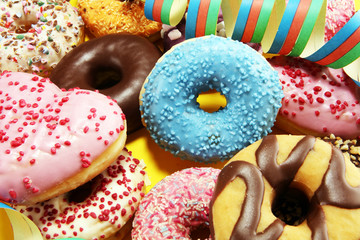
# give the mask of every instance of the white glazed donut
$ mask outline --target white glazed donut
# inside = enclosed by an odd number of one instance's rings
[[[132,157],[131,153],[125,148],[121,153],[117,160],[93,180],[91,184],[82,186],[81,188],[63,195],[59,196],[48,201],[30,206],[14,206],[14,208],[29,217],[39,228],[43,235],[44,239],[75,237],[87,239],[103,239],[111,236],[121,229],[132,216],[144,194],[147,176],[144,170],[145,166],[144,162]],[[78,199],[85,195],[86,189],[93,192],[85,199]]]
[[[84,24],[76,9],[68,2],[63,0],[1,0],[0,5],[0,73],[5,70],[11,71],[28,72],[34,72],[41,76],[48,76],[51,70],[65,54],[78,45],[83,42],[84,30]]]

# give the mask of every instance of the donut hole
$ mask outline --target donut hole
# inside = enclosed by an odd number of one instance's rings
[[[20,34],[28,33],[31,28],[32,30],[32,24],[22,24],[24,25],[20,25],[16,27],[15,32],[15,33]]]
[[[206,224],[202,224],[198,226],[191,229],[190,232],[190,239],[201,240],[205,240],[209,239],[210,233],[210,231],[209,226],[205,225]]]
[[[204,110],[205,112],[212,113],[218,111],[223,108],[227,105],[226,97],[215,89],[209,89],[209,90],[201,92],[198,96],[196,100],[199,105],[200,109]]]
[[[296,226],[301,224],[307,217],[309,211],[310,205],[309,199],[305,193],[301,189],[290,187],[276,193],[274,199],[272,206],[272,211],[275,216],[284,222],[288,225]]]
[[[89,85],[94,88],[100,90],[107,89],[112,87],[119,83],[122,79],[123,75],[121,71],[113,69],[113,68],[106,66],[100,66],[92,71],[91,75],[92,77],[89,81]]]
[[[67,198],[68,202],[72,202],[79,203],[83,202],[92,194],[96,179],[92,179],[94,180],[89,181],[86,183],[73,190],[69,191],[67,194]]]
[[[33,29],[34,31],[34,25],[35,27],[38,21],[39,21],[35,14],[31,13],[27,15],[24,15],[18,19],[15,20],[15,26],[16,24],[15,33],[20,34],[28,33],[30,29]]]

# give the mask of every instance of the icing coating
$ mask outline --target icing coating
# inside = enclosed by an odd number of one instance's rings
[[[70,201],[71,197],[70,193],[65,194],[44,202],[28,206],[14,206],[14,208],[28,217],[39,227],[44,239],[54,239],[68,237],[75,237],[87,239],[104,239],[109,237],[121,229],[124,225],[131,217],[137,208],[144,194],[145,188],[146,174],[144,170],[145,166],[144,162],[132,157],[131,153],[125,148],[116,160],[104,171],[94,179],[91,187],[92,191],[90,195],[81,202]],[[79,197],[84,197],[82,192],[79,190]]]
[[[0,23],[0,73],[5,70],[12,71],[27,72],[31,73],[34,72],[42,76],[48,76],[50,71],[53,69],[60,59],[76,46],[82,43],[84,35],[84,24],[76,9],[67,1],[59,0],[44,1],[36,0],[29,1],[11,0],[0,1],[0,16],[2,16]]]
[[[359,136],[360,131],[359,122],[359,97],[358,88],[342,69],[332,69],[320,66],[302,59],[282,57],[277,57],[269,60],[273,67],[279,72],[280,80],[283,86],[285,98],[283,99],[281,108],[276,122],[278,127],[283,129],[290,133],[299,134],[308,134],[320,136],[327,136],[332,133],[338,136],[346,138],[354,138]],[[327,5],[325,24],[325,42],[331,39],[347,22],[355,13],[354,1],[340,0],[328,0]]]
[[[89,167],[97,157],[114,143],[126,129],[125,117],[118,105],[111,99],[101,94],[87,90],[76,89],[71,91],[62,91],[48,79],[39,77],[33,74],[12,72],[4,72],[0,78],[0,175],[0,198],[5,201],[22,203],[44,192],[68,178]]]
[[[290,133],[307,133],[320,136],[328,135],[332,133],[343,138],[354,138],[360,135],[360,104],[359,106],[360,94],[359,89],[354,82],[346,75],[342,69],[333,69],[321,66],[302,59],[286,57],[278,57],[268,60],[274,69],[279,72],[280,81],[283,87],[284,97],[282,101],[282,106],[279,111],[278,121],[275,124],[280,128],[285,129]],[[298,126],[294,129],[286,127],[289,122]]]
[[[162,53],[150,42],[146,39],[138,36],[127,34],[111,34],[103,37],[96,38],[89,41],[85,42],[66,55],[58,64],[52,72],[50,76],[51,81],[61,88],[69,89],[77,87],[92,90],[99,89],[100,93],[109,96],[117,102],[125,114],[128,121],[128,132],[132,132],[138,129],[142,126],[141,122],[138,97],[143,83]]]
[[[279,148],[277,136],[273,135],[265,136],[255,152],[256,165],[250,163],[245,160],[233,160],[221,170],[214,192],[210,206],[213,207],[216,200],[226,187],[231,182],[236,178],[240,178],[244,180],[247,187],[246,193],[244,193],[245,199],[242,205],[240,215],[233,229],[230,239],[249,239],[254,236],[257,239],[285,239],[282,235],[285,230],[286,224],[277,218],[262,232],[257,232],[257,228],[262,210],[261,206],[265,190],[264,181],[268,182],[274,191],[279,192],[292,184],[295,178],[300,179],[298,171],[305,163],[305,161],[316,161],[316,158],[309,158],[315,148],[315,138],[312,136],[304,136],[297,143],[283,162],[279,165],[278,160]],[[332,146],[328,149],[331,153],[327,168],[322,177],[320,183],[315,189],[312,195],[308,196],[310,204],[306,224],[311,231],[311,239],[335,239],[330,237],[331,233],[328,233],[327,222],[335,220],[327,217],[328,211],[323,210],[323,206],[331,206],[343,209],[353,209],[355,210],[360,208],[360,190],[359,186],[350,185],[346,176],[345,167],[346,165],[344,156],[340,149]],[[213,239],[217,239],[213,224],[211,220],[211,231]],[[305,184],[305,187],[312,188],[306,180],[300,183]],[[354,239],[360,234],[354,230]],[[210,219],[213,220],[213,214],[210,210]],[[341,211],[335,212],[341,216]],[[302,226],[298,231],[304,231]]]
[[[240,149],[259,139],[270,132],[272,127],[283,96],[277,74],[268,64],[261,55],[246,45],[228,38],[209,36],[186,41],[177,45],[163,55],[157,63],[144,84],[144,91],[140,96],[140,109],[142,113],[142,119],[152,137],[159,146],[179,157],[195,161],[210,162],[228,159]],[[202,92],[208,91],[210,89],[214,89],[226,97],[227,104],[224,108],[212,113],[206,112],[199,108],[196,98]]]
[[[212,195],[216,180],[220,171],[219,169],[209,168],[190,168],[181,170],[166,177],[154,186],[142,200],[137,211],[133,222],[132,239],[141,239],[145,236],[149,239],[167,239],[171,237],[175,239],[190,239],[191,231],[202,225],[208,226],[209,203]]]

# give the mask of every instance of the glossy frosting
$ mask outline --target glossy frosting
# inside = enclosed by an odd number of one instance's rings
[[[125,223],[129,220],[137,208],[144,194],[146,181],[146,174],[144,170],[145,166],[144,162],[132,157],[131,153],[124,149],[116,160],[107,169],[94,179],[91,188],[93,190],[87,198],[80,202],[69,202],[69,194],[62,195],[45,202],[27,206],[14,206],[14,208],[28,217],[39,227],[44,239],[51,239],[76,237],[86,239],[103,239],[109,237],[123,227]]]
[[[93,90],[97,89],[102,93],[116,100],[126,116],[128,125],[128,132],[132,132],[140,128],[141,124],[138,97],[143,83],[158,59],[162,55],[154,45],[144,38],[138,36],[126,34],[111,34],[106,36],[90,40],[82,44],[73,50],[62,59],[52,73],[50,77],[51,81],[61,88],[68,89],[78,87],[82,89],[86,89]],[[98,75],[104,75],[102,78]]]
[[[210,199],[212,195],[216,180],[220,171],[218,168],[190,168],[181,170],[166,177],[154,186],[142,200],[137,211],[133,222],[132,239],[141,239],[145,236],[149,239],[159,240],[164,239],[190,239],[191,231],[202,225],[208,226],[209,222],[208,216]]]
[[[26,1],[16,0],[4,0],[0,2],[0,16],[2,16],[0,23],[0,73],[5,70],[12,71],[27,72],[31,73],[33,72],[43,76],[48,76],[50,72],[60,60],[65,55],[71,50],[83,41],[84,33],[84,24],[76,9],[72,7],[69,2],[62,0],[41,1],[39,0]]]
[[[279,73],[280,79],[284,89],[285,97],[282,102],[282,107],[279,112],[280,117],[283,121],[279,121],[278,127],[285,129],[289,133],[327,136],[332,133],[345,138],[356,138],[360,135],[359,118],[360,111],[359,104],[359,97],[358,88],[342,69],[331,69],[326,67],[322,67],[304,60],[281,57],[277,57],[269,61]],[[342,0],[328,0],[327,5],[325,23],[325,42],[331,39],[347,22],[355,13],[354,1]],[[292,126],[286,126],[289,121]]]
[[[0,79],[0,183],[0,199],[7,201],[20,203],[54,186],[91,165],[93,160],[118,139],[119,135],[125,128],[124,115],[118,105],[111,99],[101,94],[87,90],[62,91],[48,79],[25,73],[15,73],[4,72]]]
[[[286,160],[281,164],[277,164],[277,157],[279,149],[276,135],[269,135],[264,138],[255,153],[257,166],[245,161],[240,160],[231,162],[223,168],[219,176],[211,203],[211,207],[221,193],[228,184],[236,178],[242,178],[245,182],[247,189],[246,196],[242,208],[240,216],[234,228],[230,239],[249,239],[252,237],[258,237],[255,239],[278,239],[281,235],[286,224],[277,218],[266,230],[260,233],[256,231],[259,221],[261,208],[262,196],[264,196],[264,183],[263,176],[275,191],[276,191],[291,184],[295,176],[307,157],[314,148],[315,138],[312,136],[304,136],[291,151]],[[311,205],[307,219],[307,224],[311,231],[312,239],[328,239],[326,219],[322,206],[329,205],[344,209],[360,209],[360,188],[350,186],[345,177],[345,160],[341,151],[337,148],[331,147],[331,155],[328,167],[323,176],[320,184],[309,201]],[[211,224],[212,237],[216,236],[213,226]],[[314,161],[317,159],[310,159],[306,161]]]
[[[186,41],[173,47],[171,51],[164,54],[148,77],[144,85],[145,92],[141,95],[140,109],[142,113],[142,118],[151,136],[159,146],[184,159],[206,162],[211,162],[228,159],[239,150],[266,135],[270,132],[272,127],[283,96],[277,73],[268,64],[260,54],[243,44],[224,37],[209,36]],[[212,113],[208,113],[201,109],[196,101],[197,95],[210,89],[214,89],[226,97],[227,104],[224,108]]]
[[[279,112],[280,117],[306,131],[310,131],[313,135],[328,135],[332,133],[338,136],[346,138],[354,138],[360,136],[360,107],[359,103],[360,97],[359,89],[352,79],[347,76],[342,69],[333,69],[321,66],[302,59],[286,57],[277,57],[269,60],[271,64],[279,73],[280,81],[283,87],[284,97],[282,101],[282,106]],[[292,129],[286,129],[291,133]]]

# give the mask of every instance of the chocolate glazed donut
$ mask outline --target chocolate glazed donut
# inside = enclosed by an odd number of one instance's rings
[[[117,101],[127,118],[128,132],[132,132],[138,129],[142,126],[141,122],[138,97],[143,83],[147,76],[154,66],[161,54],[160,50],[145,38],[139,36],[127,34],[112,34],[93,39],[83,43],[74,49],[62,58],[50,75],[51,81],[61,88],[69,89],[78,87],[82,89],[97,90],[101,93],[108,96]]]

